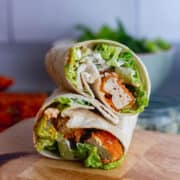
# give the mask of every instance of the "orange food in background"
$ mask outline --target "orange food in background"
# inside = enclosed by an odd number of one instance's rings
[[[14,82],[13,79],[12,79],[8,77],[2,76],[0,76],[0,91],[4,90],[11,86]]]
[[[23,119],[27,118],[34,117],[45,100],[47,96],[47,94],[43,93],[10,93],[0,92],[0,132]]]
[[[13,85],[14,81],[13,79],[8,77],[2,76],[0,76],[0,132],[4,130],[14,124],[22,120],[27,118],[34,117],[38,111],[45,100],[47,96],[47,94],[45,93],[12,93],[2,92],[2,91],[7,89],[8,88],[12,85]]]

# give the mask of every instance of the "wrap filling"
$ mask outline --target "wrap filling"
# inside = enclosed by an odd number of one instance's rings
[[[92,104],[84,100],[80,100],[75,98],[61,97],[56,99],[42,111],[40,117],[37,122],[34,128],[35,142],[35,146],[38,152],[43,152],[41,151],[49,152],[53,154],[57,157],[68,160],[79,160],[84,162],[86,167],[109,169],[119,166],[124,158],[124,148],[120,141],[113,135],[109,132],[102,129],[93,128],[80,128],[82,127],[74,128],[68,127],[68,123],[71,121],[75,122],[84,115],[84,117],[88,116],[88,118],[95,118],[98,122],[98,118],[102,118],[97,109],[96,108],[92,108]],[[81,117],[79,116],[81,113]]]
[[[125,113],[133,113],[142,112],[148,104],[148,96],[142,81],[138,67],[136,63],[135,58],[131,51],[118,46],[107,44],[109,43],[96,43],[85,46],[72,47],[69,51],[68,60],[65,65],[65,72],[67,80],[77,89],[83,93],[81,94],[92,96],[96,94],[101,101],[109,107],[111,107],[115,111]]]

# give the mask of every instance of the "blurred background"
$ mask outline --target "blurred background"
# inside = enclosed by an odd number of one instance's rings
[[[180,95],[180,63],[179,59],[180,55],[180,12],[179,10],[180,4],[179,0],[173,0],[169,1],[157,0],[146,1],[142,0],[113,0],[109,1],[99,0],[93,0],[89,1],[79,0],[74,1],[68,0],[55,0],[51,1],[47,0],[32,1],[24,0],[0,0],[0,75],[7,76],[13,78],[14,84],[6,91],[27,93],[38,92],[49,92],[54,88],[54,84],[52,83],[45,70],[44,63],[44,58],[45,54],[55,40],[74,39],[80,36],[80,32],[75,28],[77,24],[81,24],[86,25],[96,32],[103,24],[107,24],[112,28],[117,28],[117,19],[122,21],[128,33],[137,38],[144,38],[153,39],[159,37],[164,39],[171,44],[171,48],[167,51],[146,53],[140,53],[144,62],[148,67],[152,81],[153,93],[153,98],[156,102],[152,101],[151,109],[157,109],[164,110],[163,115],[168,112],[179,108],[178,96]],[[173,131],[178,131],[177,125]],[[177,120],[177,113],[180,111],[176,111],[176,122]],[[159,123],[160,119],[155,121]]]

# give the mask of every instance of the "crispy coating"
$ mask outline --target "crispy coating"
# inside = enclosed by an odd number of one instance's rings
[[[130,98],[130,101],[127,106],[132,107],[134,105],[135,101],[135,99],[133,95],[125,86],[122,81],[122,79],[121,81],[116,73],[112,73],[108,72],[109,73],[104,73],[101,79],[102,83],[101,86],[101,90],[104,94],[104,98],[107,103],[116,111],[120,111],[121,110],[117,108],[114,104],[112,100],[112,96],[116,94],[111,94],[111,93],[106,91],[105,88],[104,88],[107,81],[112,78],[116,80],[120,88],[123,90],[124,94]]]
[[[110,153],[112,158],[110,159],[104,159],[103,162],[106,163],[107,163],[119,160],[123,155],[124,153],[124,149],[122,145],[116,137],[109,133],[105,131],[99,130],[97,131],[96,131],[92,133],[92,137],[93,137],[99,141],[101,142],[101,146],[105,148]]]

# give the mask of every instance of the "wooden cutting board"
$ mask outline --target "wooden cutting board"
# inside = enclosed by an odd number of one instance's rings
[[[31,119],[22,122],[10,128],[6,131],[0,134],[0,158],[1,162],[0,171],[0,180],[14,180],[18,179],[23,180],[54,180],[58,179],[67,180],[74,179],[72,180],[87,179],[85,180],[94,179],[102,180],[108,179],[139,180],[180,180],[180,136],[163,134],[147,131],[136,131],[126,159],[121,167],[109,171],[85,168],[79,163],[75,162],[51,160],[40,156],[34,151],[32,141],[32,128],[33,120]],[[5,157],[4,161],[1,160]],[[11,158],[15,156],[15,159]]]

